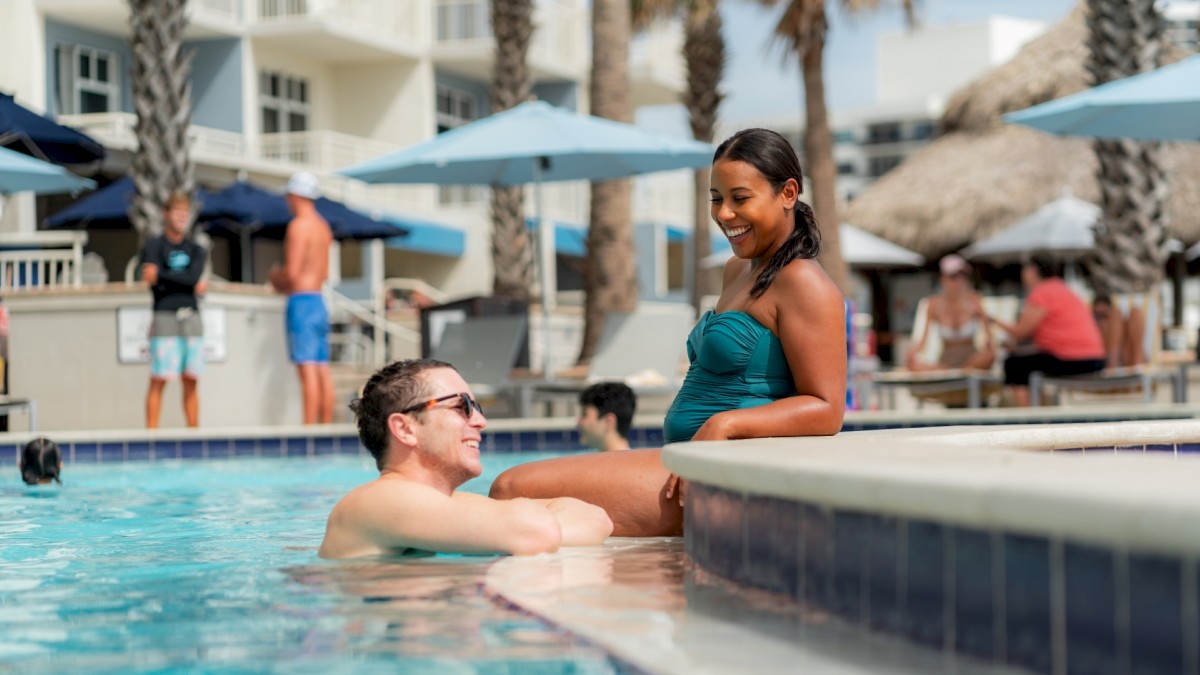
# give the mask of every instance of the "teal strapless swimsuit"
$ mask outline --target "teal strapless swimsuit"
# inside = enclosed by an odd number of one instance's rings
[[[686,340],[690,366],[684,382],[666,414],[664,425],[664,441],[669,442],[688,441],[712,414],[732,409],[755,407],[796,394],[794,384],[779,338],[747,313],[739,311],[712,312],[708,311],[700,319]]]

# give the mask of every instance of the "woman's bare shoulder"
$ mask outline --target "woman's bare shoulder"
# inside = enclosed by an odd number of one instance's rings
[[[799,259],[791,262],[783,267],[772,284],[781,296],[802,304],[813,303],[821,304],[830,303],[841,303],[845,300],[843,294],[818,262],[814,259]]]

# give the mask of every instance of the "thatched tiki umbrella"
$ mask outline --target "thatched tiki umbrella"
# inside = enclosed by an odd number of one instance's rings
[[[941,136],[863,192],[847,209],[846,220],[933,260],[1002,230],[1060,196],[1067,186],[1080,198],[1098,204],[1097,163],[1090,140],[1061,138],[1001,122],[1000,115],[1082,90],[1088,87],[1085,13],[1079,6],[1055,28],[1025,46],[1013,59],[962,88],[950,100],[941,122]],[[1179,144],[1166,147],[1166,164],[1172,175],[1172,191],[1167,205],[1171,235],[1189,244],[1200,237],[1200,146]]]

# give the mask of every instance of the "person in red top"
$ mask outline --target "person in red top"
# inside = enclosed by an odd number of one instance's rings
[[[1045,252],[1035,252],[1022,267],[1022,282],[1030,292],[1024,308],[1016,324],[1009,324],[992,317],[988,319],[1010,334],[1013,341],[1032,340],[1035,351],[1031,353],[1013,353],[1004,361],[1005,381],[1011,390],[1014,403],[1019,406],[1029,406],[1029,381],[1031,373],[1037,371],[1049,376],[1072,376],[1097,372],[1105,367],[1105,348],[1099,328],[1088,305],[1065,284],[1054,261]]]

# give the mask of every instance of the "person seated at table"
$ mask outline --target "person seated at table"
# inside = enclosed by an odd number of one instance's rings
[[[1136,366],[1145,362],[1145,352],[1143,348],[1146,319],[1143,309],[1133,303],[1124,314],[1119,307],[1115,306],[1112,297],[1104,293],[1099,293],[1093,298],[1092,313],[1100,330],[1105,350],[1106,366],[1110,368]]]
[[[951,254],[941,258],[940,265],[941,291],[927,300],[926,320],[920,339],[908,350],[905,361],[907,369],[913,371],[926,371],[952,369],[974,369],[987,370],[996,359],[981,297],[970,285],[970,265],[960,256]],[[920,356],[928,341],[930,333],[936,329],[942,343],[942,351],[936,363],[925,362]],[[977,345],[977,338],[981,333],[983,344]]]
[[[731,244],[733,255],[724,266],[722,289],[714,310],[703,314],[686,340],[690,368],[664,419],[664,440],[672,442],[831,435],[840,431],[846,404],[847,358],[844,297],[817,261],[821,236],[811,208],[799,199],[803,179],[798,159],[789,141],[774,131],[747,128],[724,141],[715,151],[710,182],[711,215]],[[503,472],[493,483],[491,496],[499,498],[572,496],[603,507],[613,520],[615,536],[670,536],[682,533],[686,483],[663,466],[659,449],[590,454],[526,463]]]
[[[24,482],[29,486],[48,484],[53,482],[61,484],[60,476],[62,469],[62,460],[59,446],[54,442],[46,438],[36,438],[23,447],[18,463],[18,468]]]
[[[1034,252],[1024,264],[1021,271],[1022,284],[1030,291],[1025,306],[1014,325],[992,317],[988,319],[1008,333],[1013,342],[1032,338],[1032,348],[1013,351],[1004,362],[1005,384],[1010,388],[1013,404],[1022,407],[1030,405],[1029,382],[1031,373],[1038,372],[1054,377],[1083,375],[1100,371],[1105,367],[1105,350],[1100,331],[1086,303],[1067,286],[1055,261],[1046,252]]]

